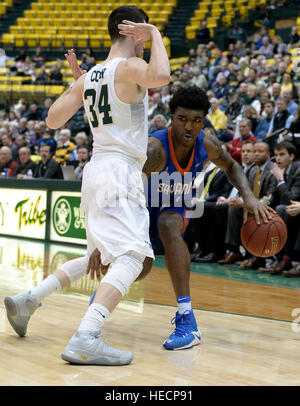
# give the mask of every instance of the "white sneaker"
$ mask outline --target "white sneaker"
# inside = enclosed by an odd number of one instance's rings
[[[70,340],[68,344],[61,355],[62,359],[71,363],[89,365],[128,365],[133,359],[133,354],[128,351],[121,351],[113,348],[107,345],[99,339],[99,333],[94,331],[77,331]]]
[[[26,334],[28,323],[31,316],[37,308],[41,306],[41,304],[37,302],[36,297],[32,296],[30,291],[27,291],[15,296],[9,296],[4,299],[4,303],[6,308],[7,314],[8,319],[11,325],[18,335],[22,337]]]

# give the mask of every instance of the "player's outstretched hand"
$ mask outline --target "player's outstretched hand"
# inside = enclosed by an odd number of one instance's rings
[[[104,276],[107,272],[109,267],[109,265],[106,266],[102,264],[101,259],[101,254],[98,249],[95,249],[91,255],[90,256],[88,266],[86,272],[87,276],[90,273],[91,280],[93,280],[96,274],[96,276],[97,280],[101,280],[100,275],[101,272]]]
[[[253,196],[248,198],[244,199],[244,221],[242,222],[246,223],[248,218],[248,213],[254,214],[256,223],[260,224],[261,217],[266,224],[272,217],[272,213],[276,214],[275,210],[265,204],[261,202]]]
[[[74,79],[76,80],[85,73],[88,71],[84,70],[81,70],[74,50],[73,49],[69,49],[67,54],[65,54],[65,56],[68,62],[73,74]]]
[[[157,30],[157,28],[153,25],[145,23],[137,23],[126,20],[124,20],[121,22],[123,23],[118,25],[119,31],[122,35],[134,38],[138,40],[138,42],[143,42],[150,41],[153,30]]]

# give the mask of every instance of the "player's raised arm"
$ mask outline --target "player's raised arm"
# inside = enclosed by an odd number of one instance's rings
[[[145,163],[143,168],[143,172],[147,177],[148,178],[150,177],[152,172],[161,172],[162,170],[165,166],[166,162],[166,154],[164,148],[163,148],[161,143],[157,138],[153,137],[150,136],[148,141],[147,154],[147,159]]]
[[[225,172],[230,183],[238,189],[244,201],[244,222],[247,222],[248,212],[249,212],[254,214],[257,224],[260,224],[260,215],[266,223],[271,219],[271,212],[275,213],[273,209],[256,199],[251,189],[248,181],[240,165],[232,158],[228,152],[224,151],[218,139],[211,135],[206,134],[204,138],[204,147],[207,152],[209,160],[219,167]]]
[[[83,74],[74,84],[74,85],[66,90],[50,107],[46,121],[47,126],[52,129],[56,129],[62,126],[72,118],[72,117],[83,104],[83,97],[84,81],[86,74]]]
[[[160,33],[158,29],[153,25],[145,23],[135,23],[124,19],[123,24],[119,24],[120,34],[136,39],[136,46],[140,43],[142,44],[147,41],[151,41],[151,47],[149,64],[142,59],[137,57],[130,58],[123,64],[122,69],[124,77],[130,78],[143,88],[154,88],[163,86],[168,84],[170,80],[170,66],[167,52]]]

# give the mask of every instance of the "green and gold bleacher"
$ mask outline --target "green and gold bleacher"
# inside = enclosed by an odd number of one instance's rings
[[[133,2],[106,0],[99,2],[92,0],[85,0],[81,2],[77,0],[63,0],[61,3],[59,0],[48,2],[48,0],[40,0],[32,3],[30,9],[24,11],[24,15],[17,19],[16,25],[11,26],[9,32],[2,35],[2,43],[7,46],[34,48],[38,46],[45,48],[66,48],[71,47],[84,48],[89,46],[93,48],[109,48],[111,44],[107,29],[107,20],[108,16],[113,9],[125,4],[134,4],[140,7],[146,11],[150,18],[150,22],[156,25],[158,29],[163,30],[173,12],[177,4],[177,0],[157,1],[152,1],[138,0]]]
[[[207,22],[207,27],[209,28],[211,37],[213,37],[217,28],[220,27],[229,28],[235,18],[239,18],[239,20],[246,20],[249,14],[249,10],[255,10],[257,7],[261,9],[266,6],[266,0],[203,0],[199,2],[198,7],[195,11],[193,17],[191,17],[189,25],[187,25],[185,29],[186,39],[196,39],[196,31],[201,28],[201,21],[204,20]]]

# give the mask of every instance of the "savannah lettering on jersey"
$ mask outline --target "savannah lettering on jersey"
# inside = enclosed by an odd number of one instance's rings
[[[186,168],[181,168],[177,160],[175,155],[171,131],[171,126],[170,128],[157,131],[150,135],[160,140],[165,151],[167,160],[164,169],[158,174],[152,174],[148,182],[148,205],[152,207],[192,207],[191,201],[195,196],[195,190],[192,185],[195,179],[203,169],[203,163],[208,157],[203,145],[203,130],[199,133]]]

